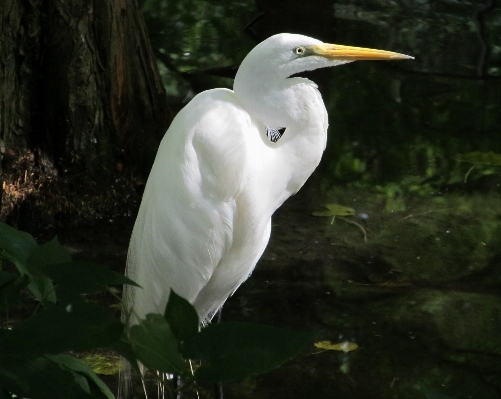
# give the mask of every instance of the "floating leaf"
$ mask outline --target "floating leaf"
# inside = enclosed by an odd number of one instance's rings
[[[331,224],[332,225],[336,217],[338,217],[342,220],[350,224],[357,226],[361,231],[363,233],[364,241],[367,242],[367,235],[364,227],[357,223],[347,219],[343,217],[348,216],[352,216],[355,214],[355,210],[352,208],[340,205],[334,204],[325,204],[324,207],[328,209],[327,211],[322,211],[312,212],[312,216],[323,217],[332,217]]]
[[[351,216],[355,214],[355,210],[353,208],[341,205],[335,204],[325,204],[324,207],[327,208],[327,211],[322,211],[312,212],[312,216],[325,217],[348,216]]]
[[[492,152],[483,152],[476,151],[463,154],[459,154],[455,156],[455,160],[462,162],[466,162],[474,164],[489,165],[501,166],[501,154],[496,153]]]
[[[320,349],[347,352],[353,351],[358,349],[360,347],[355,343],[354,343],[346,341],[339,343],[333,343],[330,341],[321,341],[315,343],[314,346]]]

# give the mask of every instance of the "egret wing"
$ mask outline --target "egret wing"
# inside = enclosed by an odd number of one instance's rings
[[[152,312],[163,312],[170,292],[169,287],[193,303],[199,293],[208,282],[221,260],[232,245],[237,198],[245,178],[243,174],[246,155],[245,137],[253,127],[247,113],[241,109],[230,90],[216,89],[199,94],[177,115],[162,141],[148,180],[132,236],[128,254],[127,275],[140,285],[141,289],[127,288],[125,300],[127,309],[133,309],[132,320]]]

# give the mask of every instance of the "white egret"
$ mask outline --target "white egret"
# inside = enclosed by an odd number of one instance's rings
[[[328,118],[322,98],[314,82],[293,75],[308,70],[339,65],[357,60],[399,60],[413,57],[387,51],[328,44],[309,37],[293,34],[277,34],[257,45],[244,59],[235,77],[234,89],[213,89],[198,94],[176,117],[162,140],[146,186],[130,242],[126,274],[143,288],[125,287],[124,304],[132,325],[149,313],[163,313],[171,289],[194,304],[201,321],[208,322],[227,299],[250,275],[266,247],[270,236],[272,215],[284,201],[299,190],[318,165],[326,145]]]

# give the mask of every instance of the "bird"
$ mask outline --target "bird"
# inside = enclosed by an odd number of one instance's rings
[[[414,57],[388,51],[324,43],[317,39],[297,34],[282,33],[270,37],[253,48],[243,60],[235,76],[233,89],[219,88],[200,92],[177,114],[161,142],[145,188],[128,249],[126,275],[141,287],[125,286],[123,296],[124,311],[129,325],[136,324],[149,313],[164,313],[171,289],[195,306],[202,326],[210,321],[223,304],[251,274],[267,245],[270,237],[272,215],[288,198],[298,192],[319,164],[327,142],[328,115],[317,85],[311,80],[296,76],[300,72],[344,64],[357,60],[406,60]]]

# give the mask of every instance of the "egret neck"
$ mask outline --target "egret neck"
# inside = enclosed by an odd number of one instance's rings
[[[285,69],[278,67],[264,71],[259,63],[244,61],[240,67],[235,79],[234,86],[235,95],[242,106],[254,120],[261,122],[261,126],[256,127],[266,135],[270,130],[282,131],[283,135],[272,144],[269,134],[267,146],[271,146],[274,153],[272,157],[275,164],[280,163],[280,173],[275,180],[270,175],[269,187],[272,193],[276,191],[281,193],[274,200],[270,211],[274,212],[288,196],[297,192],[318,165],[326,145],[328,120],[326,110],[320,94],[315,83],[305,78],[296,77],[288,78],[292,74],[300,72],[306,68]]]

